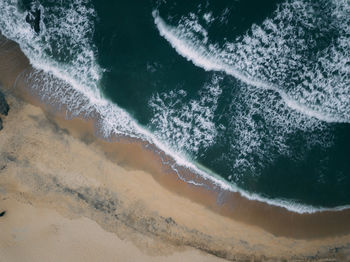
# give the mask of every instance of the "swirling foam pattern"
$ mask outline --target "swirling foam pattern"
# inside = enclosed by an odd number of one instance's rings
[[[216,43],[210,40],[210,36],[199,22],[199,18],[192,13],[181,18],[177,26],[170,26],[163,20],[157,11],[153,11],[154,21],[160,33],[177,51],[181,55],[206,70],[221,71],[233,76],[249,85],[268,90],[277,91],[287,106],[306,115],[328,122],[350,122],[350,87],[350,6],[346,0],[340,1],[288,1],[278,6],[272,17],[267,19],[260,25],[253,25],[246,34],[237,38],[234,42]]]

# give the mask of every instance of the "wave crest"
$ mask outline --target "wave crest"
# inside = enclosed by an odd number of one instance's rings
[[[298,1],[287,1],[279,6],[272,16],[264,21],[261,25],[255,25],[243,36],[237,38],[235,42],[212,43],[208,34],[203,28],[198,26],[199,21],[193,22],[193,14],[182,18],[176,27],[170,26],[162,19],[157,11],[153,11],[154,21],[160,33],[172,46],[181,55],[198,66],[208,71],[221,71],[238,79],[246,84],[267,90],[277,91],[287,106],[308,116],[327,122],[350,122],[350,102],[348,98],[350,94],[350,8],[347,1],[317,1]],[[198,36],[199,29],[204,38]]]

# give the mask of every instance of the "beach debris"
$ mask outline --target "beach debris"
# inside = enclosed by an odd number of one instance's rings
[[[6,211],[2,211],[0,214],[0,217],[3,217],[6,213]]]

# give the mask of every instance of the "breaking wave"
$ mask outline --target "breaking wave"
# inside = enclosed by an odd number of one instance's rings
[[[44,6],[36,2],[27,7],[15,0],[2,0],[0,4],[0,31],[6,37],[17,42],[35,69],[25,78],[44,100],[54,102],[63,106],[73,116],[81,116],[98,119],[97,132],[107,138],[116,135],[123,135],[143,139],[155,145],[167,154],[172,156],[178,165],[184,166],[224,189],[239,192],[247,198],[261,201],[299,213],[312,212],[331,209],[319,208],[283,200],[266,198],[242,190],[233,184],[228,183],[208,170],[205,171],[185,158],[178,146],[184,146],[188,151],[195,152],[211,145],[220,135],[224,127],[216,127],[213,120],[222,91],[220,85],[222,78],[215,75],[212,80],[205,85],[199,93],[199,99],[179,105],[176,100],[187,95],[185,91],[155,94],[149,103],[155,115],[150,124],[161,127],[160,130],[169,129],[168,134],[161,131],[151,132],[137,123],[127,112],[104,98],[100,91],[99,84],[103,71],[97,62],[97,51],[92,40],[96,13],[88,0],[75,0],[64,6],[57,1]],[[254,28],[242,43],[244,48],[236,44],[228,44],[221,48],[212,45],[206,46],[211,40],[199,23],[189,23],[184,26],[170,27],[154,12],[155,21],[160,32],[175,48],[182,55],[208,70],[224,71],[238,78],[247,84],[274,91],[273,95],[279,94],[287,105],[298,111],[325,121],[349,122],[349,107],[344,106],[350,101],[333,102],[334,97],[341,97],[342,91],[325,93],[322,98],[327,110],[311,99],[311,95],[320,93],[316,86],[307,93],[299,93],[294,89],[286,90],[278,88],[280,79],[274,78],[269,82],[271,75],[259,73],[264,64],[275,57],[265,57],[255,66],[247,62],[254,58],[254,52],[243,44],[250,41],[256,42],[259,30],[267,30],[269,23],[265,22],[263,26]],[[341,70],[349,70],[349,63],[335,47],[326,49],[326,58],[317,60],[324,66],[328,59],[333,59],[333,68]],[[309,122],[299,117],[297,124],[290,120],[289,125],[301,126],[306,123],[305,127],[322,128],[322,124],[315,120]],[[348,52],[350,46],[345,37],[335,40],[344,46],[344,52]],[[252,107],[249,120],[240,115],[242,122],[249,123],[258,107]],[[204,36],[201,42],[192,37],[192,29]],[[348,84],[348,75],[341,74],[344,85]],[[255,105],[254,101],[244,98],[242,102]],[[40,17],[38,24],[28,23],[28,21],[35,21],[39,13]],[[316,78],[326,86],[330,84],[321,78]],[[342,206],[330,210],[341,210],[349,207]],[[235,49],[244,50],[242,54],[235,53]],[[343,63],[344,67],[340,69],[337,61]],[[307,85],[313,87],[313,77]],[[184,137],[179,140],[179,133],[185,133]],[[237,61],[243,61],[239,66],[234,67]],[[229,129],[238,122],[230,122]],[[191,126],[185,126],[189,122],[196,122]],[[281,10],[292,4],[288,2]],[[242,153],[254,150],[248,148]],[[279,113],[271,113],[275,118]],[[181,142],[176,145],[170,141]],[[283,108],[278,102],[276,107]],[[281,127],[285,120],[280,120]],[[207,17],[208,21],[215,18]],[[278,34],[277,28],[273,33]],[[283,144],[277,140],[276,144]]]
[[[325,122],[350,122],[350,67],[350,6],[346,0],[326,2],[322,1],[287,1],[279,6],[272,16],[264,21],[261,25],[255,25],[243,36],[238,37],[234,42],[217,43],[210,40],[210,36],[200,23],[198,17],[192,13],[180,19],[177,26],[168,25],[161,17],[157,10],[153,11],[154,21],[160,33],[178,53],[194,64],[208,71],[221,71],[236,78],[249,85],[266,90],[271,90],[277,92],[287,106],[310,117],[313,117]],[[210,16],[211,20],[216,19]]]

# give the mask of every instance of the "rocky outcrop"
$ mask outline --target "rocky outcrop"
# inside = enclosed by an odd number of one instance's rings
[[[5,99],[5,98],[4,94],[0,91],[0,115],[5,115],[5,116],[7,115],[9,110],[9,106]],[[1,116],[0,119],[0,131],[3,128]]]

